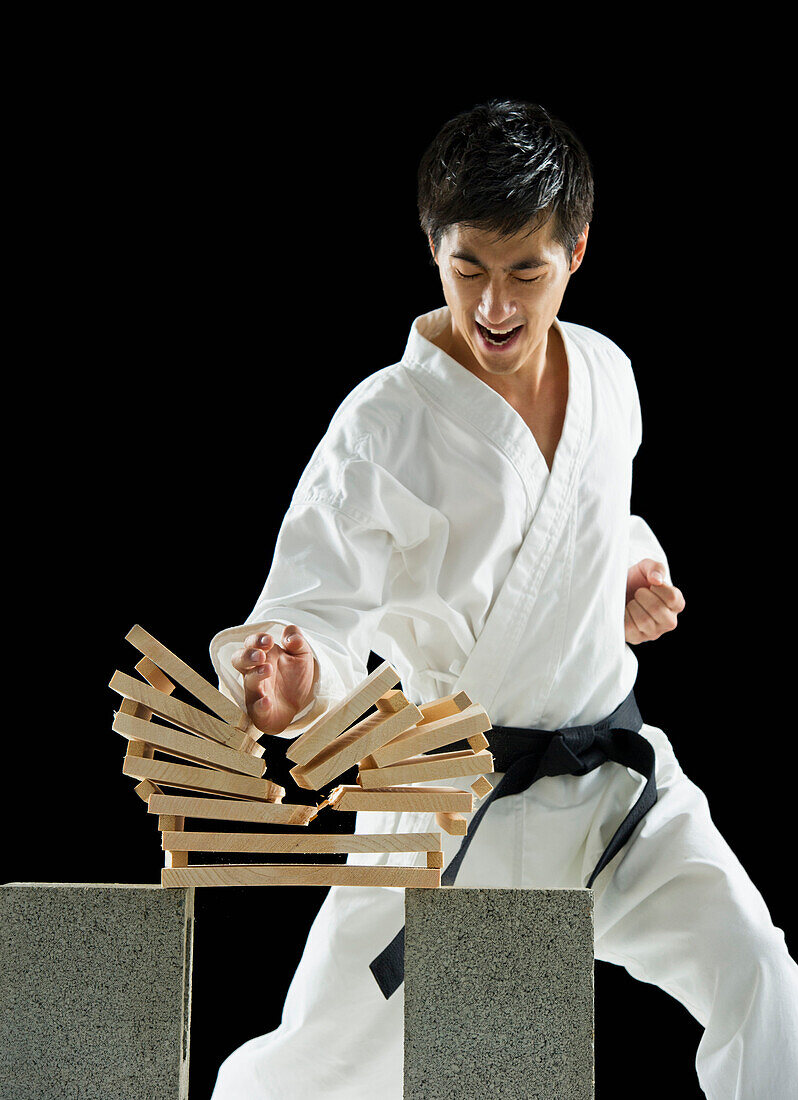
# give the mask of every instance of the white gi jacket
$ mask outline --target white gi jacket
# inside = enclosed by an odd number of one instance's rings
[[[646,556],[665,562],[663,551],[644,522],[630,515],[631,466],[641,438],[640,408],[629,360],[609,339],[583,326],[557,321],[569,359],[569,391],[564,427],[550,473],[527,425],[502,397],[436,347],[429,338],[450,321],[445,307],[415,319],[402,361],[368,377],[342,402],[300,481],[281,529],[266,586],[246,623],[217,634],[210,647],[221,684],[243,705],[242,686],[229,661],[248,633],[294,622],[302,629],[317,657],[316,698],[284,733],[291,737],[364,678],[370,649],[394,665],[411,700],[422,703],[461,688],[486,709],[494,724],[553,729],[601,720],[621,702],[634,684],[637,660],[623,638],[627,568]],[[684,775],[664,732],[645,724],[641,732],[655,748],[658,799],[594,887],[595,957],[623,966],[637,979],[656,984],[680,1001],[706,1029],[695,1058],[698,1077],[709,1100],[788,1100],[798,1071],[798,970],[754,885],[713,824],[705,795]],[[243,1043],[221,1066],[212,1100],[401,1100],[403,990],[386,1000],[367,966],[403,926],[403,890],[395,888],[331,887],[313,925],[276,1030]],[[489,808],[459,871],[457,886],[580,889],[645,781],[627,769],[608,762],[587,775],[549,777]],[[436,828],[434,813],[358,813],[356,832],[428,831]],[[387,863],[387,854],[350,854],[348,863]],[[442,835],[446,865],[458,849],[461,838]],[[398,853],[390,862],[416,862],[414,854]],[[448,785],[469,787],[470,777]]]
[[[641,441],[640,409],[630,361],[612,341],[587,327],[558,321],[570,364],[566,417],[551,474],[532,434],[520,415],[499,395],[430,341],[450,320],[448,306],[415,319],[402,360],[364,379],[341,404],[300,480],[282,526],[266,585],[246,624],[222,631],[211,642],[211,659],[223,685],[243,705],[242,684],[229,659],[250,632],[293,622],[302,629],[317,658],[316,698],[283,734],[292,737],[365,677],[370,649],[395,666],[407,696],[419,703],[462,689],[485,708],[494,724],[546,728],[595,722],[610,713],[632,688],[637,660],[623,638],[627,567],[647,556],[666,563],[663,550],[644,521],[629,515],[632,459]]]

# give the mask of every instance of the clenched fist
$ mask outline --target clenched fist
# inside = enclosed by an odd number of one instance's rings
[[[685,601],[680,589],[665,583],[665,565],[650,559],[643,559],[628,570],[627,580],[625,616],[624,621],[626,642],[630,644],[637,644],[655,639],[676,628],[678,615],[685,608]]]

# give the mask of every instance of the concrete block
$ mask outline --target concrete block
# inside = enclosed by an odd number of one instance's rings
[[[592,1100],[594,1089],[593,899],[591,890],[470,889],[472,888],[406,889],[404,1100],[482,1100],[486,1097],[517,1100]]]
[[[0,888],[0,1095],[6,1100],[184,1100],[188,1095],[189,1030],[194,908],[193,889],[164,890],[154,885],[13,883]]]

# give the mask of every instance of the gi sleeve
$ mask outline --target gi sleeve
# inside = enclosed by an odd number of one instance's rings
[[[407,538],[408,500],[400,485],[375,463],[354,455],[341,464],[334,456],[318,456],[302,478],[278,534],[272,564],[261,595],[246,622],[218,633],[211,641],[210,654],[223,691],[244,707],[243,677],[233,669],[230,659],[250,633],[273,632],[279,644],[283,626],[293,623],[301,629],[315,657],[314,698],[281,735],[292,738],[354,688],[368,673],[367,665],[372,640],[385,610],[389,564],[396,549]]]
[[[671,584],[670,568],[664,551],[659,541],[646,521],[636,515],[630,515],[629,534],[629,544],[627,568],[630,568],[638,562],[646,558],[651,558],[664,564],[666,572],[666,583]]]
[[[670,570],[665,552],[658,539],[646,521],[637,515],[631,514],[629,520],[629,532],[627,569],[647,557],[663,563],[666,570],[666,583],[671,583]],[[631,363],[627,360],[632,393],[631,412],[631,434],[632,458],[636,455],[642,441],[642,414],[638,392],[631,367]]]

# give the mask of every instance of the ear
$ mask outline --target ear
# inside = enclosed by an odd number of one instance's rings
[[[431,234],[428,234],[428,241],[431,253],[432,258],[432,262],[437,265],[438,261],[435,253],[435,249],[433,241]]]
[[[585,253],[589,229],[589,225],[586,225],[577,239],[570,268],[570,273],[575,272],[581,264]]]

